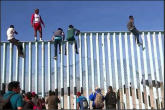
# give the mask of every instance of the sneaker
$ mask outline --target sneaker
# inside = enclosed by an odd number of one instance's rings
[[[26,56],[23,54],[21,54],[18,56],[24,58]]]
[[[60,54],[61,54],[60,50],[59,53]]]
[[[79,54],[78,50],[77,52],[76,50],[76,54]]]
[[[65,55],[67,55],[67,52],[65,52]]]
[[[36,42],[39,40],[35,39],[35,43]]]
[[[58,56],[54,56],[53,59],[56,59],[57,57]]]
[[[43,39],[40,39],[40,41],[43,41]]]

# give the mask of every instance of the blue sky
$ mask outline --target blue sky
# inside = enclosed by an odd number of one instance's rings
[[[19,34],[14,37],[22,41],[34,41],[34,31],[32,27],[30,22],[31,20],[31,16],[34,12],[35,7],[40,9],[40,14],[45,24],[45,28],[43,28],[43,40],[50,40],[52,36],[52,31],[55,31],[59,27],[64,28],[65,34],[69,24],[73,24],[76,28],[82,31],[127,31],[126,24],[127,24],[129,15],[133,15],[135,20],[135,24],[137,28],[141,31],[150,30],[164,30],[164,16],[163,12],[164,8],[163,1],[2,1],[1,4],[1,41],[7,41],[6,32],[7,28],[12,24],[15,26],[15,30],[17,30]],[[53,56],[53,49],[52,54],[51,59]],[[101,38],[98,39],[101,41]],[[76,58],[78,59],[78,55]],[[27,62],[28,64],[28,57]],[[44,59],[47,60],[47,58]],[[94,45],[95,47],[95,42]]]

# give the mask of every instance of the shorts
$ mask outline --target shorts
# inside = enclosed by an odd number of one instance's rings
[[[75,41],[76,45],[77,43],[77,42],[75,38],[73,37],[69,37],[71,38],[67,38],[67,41]]]
[[[40,30],[42,30],[41,23],[34,23],[34,29],[35,31]]]

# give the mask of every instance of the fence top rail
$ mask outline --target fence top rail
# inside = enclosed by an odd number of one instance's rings
[[[117,34],[121,33],[122,34],[128,33],[132,33],[128,31],[82,31],[81,34],[86,34],[84,33],[88,34],[92,34],[90,33],[94,34],[99,33],[97,34],[102,34],[102,33],[106,34],[111,33],[109,34],[113,33]],[[160,34],[158,33],[164,34],[164,31],[162,30],[158,30],[154,31],[141,31],[138,33],[142,34],[143,33],[147,34],[148,32],[152,34],[153,33],[155,32],[155,34]],[[22,43],[27,43],[32,42],[30,43],[35,43],[35,41],[18,41]],[[43,42],[45,43],[49,42],[52,43],[54,42],[46,41],[38,41],[39,44]],[[8,41],[1,41],[1,45],[4,43],[11,43]],[[70,44],[76,43],[73,41],[69,41],[69,45]],[[60,43],[65,44],[66,44],[67,41],[63,41]]]

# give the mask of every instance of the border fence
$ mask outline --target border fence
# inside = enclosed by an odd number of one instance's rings
[[[56,95],[59,95],[61,99],[60,108],[69,109],[76,109],[76,92],[79,91],[86,97],[91,107],[91,103],[89,99],[89,95],[93,92],[96,86],[100,87],[103,95],[106,95],[108,86],[112,86],[115,92],[118,99],[118,108],[133,109],[149,109],[153,108],[158,109],[164,108],[164,56],[164,31],[144,31],[140,33],[140,38],[143,45],[139,47],[136,43],[132,34],[128,32],[83,32],[77,37],[76,37],[79,50],[78,56],[75,52],[75,42],[70,42],[62,41],[61,50],[61,54],[57,55],[57,60],[53,60],[54,50],[53,42],[46,41],[42,42],[21,42],[23,46],[26,57],[24,58],[19,58],[18,53],[16,47],[8,42],[1,42],[1,85],[7,84],[11,81],[20,81],[21,85],[21,89],[25,92],[31,91],[35,91],[37,94],[41,94],[41,97],[45,97],[48,93],[51,90],[56,92]],[[65,45],[67,49],[67,55],[64,55],[65,51]]]

